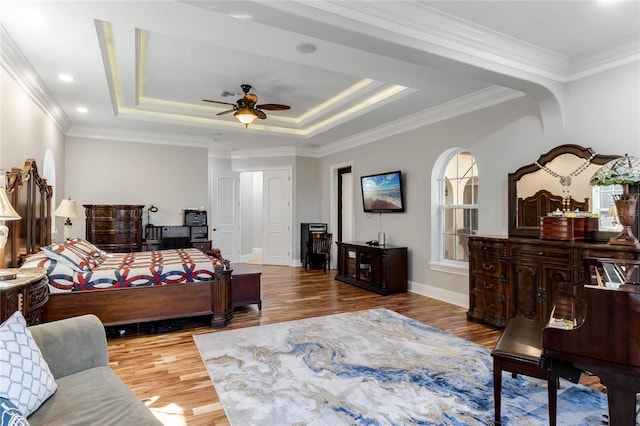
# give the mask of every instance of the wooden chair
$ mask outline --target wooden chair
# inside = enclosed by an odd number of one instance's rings
[[[312,239],[306,250],[305,257],[305,271],[307,270],[309,265],[312,260],[320,258],[322,259],[324,272],[326,272],[330,261],[330,253],[332,242],[332,233],[312,233]]]
[[[146,250],[149,251],[158,250],[162,239],[162,226],[147,225],[145,228],[145,240]]]
[[[493,364],[495,425],[501,425],[501,402],[502,374],[503,370],[511,372],[513,377],[520,374],[540,379],[547,380],[548,388],[549,422],[551,426],[556,426],[557,396],[557,391],[559,379],[556,375],[543,369],[539,365],[542,352],[542,331],[545,325],[536,321],[514,316],[508,323],[506,327],[491,353]]]

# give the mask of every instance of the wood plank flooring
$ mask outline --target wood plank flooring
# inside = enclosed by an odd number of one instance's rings
[[[262,272],[261,288],[263,309],[260,313],[255,305],[235,310],[234,317],[227,327],[218,331],[211,328],[203,317],[173,323],[173,327],[181,326],[181,330],[158,334],[145,334],[150,325],[124,328],[124,336],[119,335],[119,329],[109,329],[108,349],[111,366],[119,377],[152,409],[165,425],[229,425],[227,418],[192,338],[194,334],[208,333],[332,314],[383,307],[485,346],[492,349],[502,330],[466,320],[466,309],[412,293],[383,296],[334,280],[335,271],[325,273],[321,270],[310,270],[306,272],[301,268],[273,266],[251,265]],[[164,323],[157,326],[170,328]]]

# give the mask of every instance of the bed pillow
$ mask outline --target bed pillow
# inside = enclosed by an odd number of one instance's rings
[[[66,241],[65,245],[70,247],[74,247],[80,250],[93,258],[97,258],[101,259],[105,257],[107,253],[100,249],[92,243],[84,239],[80,238],[73,238]]]
[[[92,257],[88,255],[77,248],[58,243],[55,243],[41,248],[46,254],[50,258],[66,264],[73,269],[79,272],[88,271],[94,266]]]
[[[44,401],[54,394],[57,389],[57,385],[47,364],[27,327],[26,321],[21,312],[16,310],[6,321],[0,325],[0,398],[7,398],[16,406],[23,416],[27,417],[40,407]]]

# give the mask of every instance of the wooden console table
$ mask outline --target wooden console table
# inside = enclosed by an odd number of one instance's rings
[[[15,311],[21,311],[29,326],[41,323],[42,312],[43,308],[49,297],[49,288],[44,268],[11,268],[0,270],[6,272],[16,273],[16,278],[11,280],[0,281],[0,323],[6,321]]]
[[[387,245],[381,246],[370,246],[363,242],[336,242],[338,249],[338,271],[335,279],[350,284],[384,295],[407,292],[408,283],[407,278],[407,248]]]

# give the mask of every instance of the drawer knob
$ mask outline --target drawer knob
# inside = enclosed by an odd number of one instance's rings
[[[484,304],[485,308],[489,309],[493,309],[495,305],[496,304],[484,302]]]
[[[487,265],[485,262],[483,265],[483,269],[486,271],[490,271],[494,269],[494,265],[492,264]]]
[[[484,285],[485,288],[488,289],[492,289],[494,287],[494,283],[490,282],[485,282]]]
[[[543,256],[544,254],[544,252],[543,251],[539,251],[538,254],[538,255]]]

